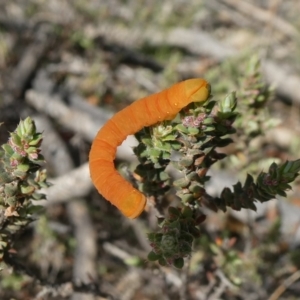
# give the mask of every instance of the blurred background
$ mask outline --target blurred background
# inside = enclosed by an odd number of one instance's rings
[[[229,186],[249,172],[256,174],[273,162],[300,158],[300,18],[300,2],[296,0],[257,0],[253,1],[239,0],[168,0],[162,1],[102,0],[0,0],[0,98],[1,144],[7,141],[8,133],[15,129],[20,119],[30,116],[36,121],[38,129],[44,133],[43,151],[50,182],[54,185],[46,191],[45,212],[25,230],[19,233],[14,244],[13,262],[9,265],[3,264],[0,274],[0,299],[119,299],[123,300],[170,299],[198,299],[202,300],[227,299],[290,299],[300,299],[300,182],[295,182],[286,199],[273,200],[259,206],[256,213],[240,212],[210,213],[202,228],[203,236],[195,245],[194,252],[186,267],[180,271],[170,267],[161,267],[145,260],[150,249],[146,233],[157,229],[155,212],[150,210],[137,220],[128,221],[95,191],[90,180],[87,161],[90,145],[99,128],[117,111],[139,98],[161,90],[178,81],[193,77],[203,77],[211,82],[214,99],[220,99],[230,92],[244,90],[249,70],[259,58],[262,82],[273,91],[264,113],[265,122],[261,122],[262,134],[249,144],[249,152],[239,151],[239,147],[227,149],[228,159],[216,167],[208,190],[215,195],[225,186]],[[129,167],[132,171],[136,162],[131,148],[135,143],[131,136],[120,148],[117,156],[120,169],[126,173]],[[241,115],[248,118],[247,111],[241,110]]]

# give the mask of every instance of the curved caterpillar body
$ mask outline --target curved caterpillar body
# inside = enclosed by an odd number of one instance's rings
[[[114,205],[126,216],[130,218],[134,218],[141,214],[146,204],[146,197],[137,190],[118,173],[114,167],[114,161],[116,153],[116,148],[125,140],[127,136],[135,133],[145,127],[155,124],[164,120],[172,120],[181,109],[192,102],[204,102],[210,96],[210,85],[203,79],[190,79],[178,83],[160,92],[138,100],[114,115],[98,132],[92,144],[89,156],[89,165],[91,178],[99,193]]]

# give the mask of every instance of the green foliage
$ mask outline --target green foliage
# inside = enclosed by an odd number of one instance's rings
[[[287,161],[279,167],[275,162],[270,166],[268,172],[261,172],[258,177],[255,184],[252,176],[248,174],[244,186],[239,182],[233,186],[233,191],[226,187],[222,192],[220,198],[213,199],[215,202],[216,206],[226,212],[226,206],[239,211],[242,208],[256,210],[255,202],[257,201],[264,202],[273,199],[277,194],[286,198],[286,191],[291,189],[291,187],[288,183],[292,183],[299,174],[300,168],[300,159],[295,161]]]
[[[195,212],[188,207],[184,207],[183,209],[173,207],[169,207],[169,217],[160,219],[160,225],[161,231],[158,233],[149,233],[148,236],[150,242],[153,249],[148,256],[149,261],[157,261],[162,265],[172,264],[178,268],[182,268],[184,264],[183,258],[189,256],[191,252],[191,244],[195,238],[200,237],[200,231],[195,227],[205,220],[201,215],[195,216]]]
[[[71,36],[71,41],[76,45],[82,48],[83,49],[90,49],[94,47],[93,40],[88,37],[82,32],[78,30],[79,31],[75,31]]]
[[[41,170],[40,163],[44,161],[43,157],[40,153],[40,146],[42,142],[42,137],[41,133],[36,132],[36,128],[34,123],[29,117],[23,121],[21,120],[16,130],[10,134],[9,142],[3,145],[0,151],[0,235],[0,259],[4,254],[4,252],[8,250],[12,241],[13,235],[25,226],[32,220],[32,216],[41,208],[33,205],[31,199],[40,200],[46,197],[37,190],[50,186],[46,181],[46,170]]]
[[[183,208],[169,208],[169,216],[160,220],[160,229],[158,233],[150,233],[148,237],[153,248],[148,257],[152,261],[157,261],[162,265],[171,264],[178,268],[183,268],[184,258],[191,255],[194,240],[199,237],[199,231],[197,227],[201,222],[197,221],[199,217],[203,218],[201,208],[206,207],[216,212],[219,210],[226,211],[228,207],[238,211],[242,208],[256,210],[256,201],[264,202],[272,199],[277,195],[286,196],[286,191],[291,189],[290,183],[298,176],[300,169],[300,160],[286,162],[282,164],[272,163],[267,172],[260,172],[255,180],[252,175],[247,174],[244,184],[238,182],[231,188],[227,187],[221,193],[219,197],[213,197],[206,192],[205,184],[210,178],[207,174],[208,170],[217,162],[225,158],[226,154],[219,152],[221,148],[228,146],[233,140],[230,136],[234,134],[238,137],[239,141],[238,149],[251,157],[252,153],[249,149],[249,145],[254,138],[260,135],[271,126],[266,120],[265,106],[272,93],[272,89],[264,85],[259,69],[259,60],[255,56],[249,62],[245,76],[240,79],[243,88],[236,93],[230,93],[218,102],[211,98],[205,103],[192,103],[180,112],[180,117],[174,119],[143,130],[136,135],[139,142],[138,146],[134,150],[141,163],[135,171],[143,178],[141,188],[146,194],[158,197],[163,195],[169,188],[170,181],[165,170],[170,163],[182,173],[182,178],[175,180],[172,185],[177,189],[176,195],[180,198]],[[177,154],[178,159],[174,159],[174,153]],[[236,111],[241,109],[243,114]],[[185,216],[188,211],[190,216]]]
[[[24,281],[24,276],[18,274],[14,274],[15,273],[11,274],[7,275],[9,276],[4,276],[2,280],[1,281],[1,287],[4,289],[8,289],[16,291],[19,291],[22,287],[23,284],[24,286],[24,282],[26,279]]]

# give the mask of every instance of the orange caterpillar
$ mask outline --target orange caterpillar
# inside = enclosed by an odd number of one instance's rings
[[[160,92],[138,100],[114,115],[98,132],[93,142],[89,156],[89,165],[91,178],[99,193],[119,209],[123,214],[129,218],[134,218],[140,215],[145,207],[146,201],[146,196],[137,190],[117,172],[114,166],[114,161],[117,147],[125,140],[127,136],[135,133],[145,127],[155,124],[164,120],[172,120],[181,109],[192,102],[203,102],[207,100],[210,94],[210,85],[203,79],[190,79],[178,83]]]

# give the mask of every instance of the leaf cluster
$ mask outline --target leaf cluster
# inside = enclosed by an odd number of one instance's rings
[[[160,265],[164,265],[171,264],[178,268],[182,268],[184,264],[184,258],[190,255],[192,250],[191,245],[194,239],[200,236],[200,231],[195,227],[206,219],[201,215],[195,216],[195,212],[187,206],[182,209],[173,207],[169,207],[168,211],[170,215],[166,218],[159,218],[159,225],[162,230],[158,233],[149,233],[148,237],[153,250],[149,253],[148,258],[151,261],[158,261]]]
[[[254,131],[245,123],[241,115],[237,112],[238,104],[237,94],[233,92],[218,101],[213,100],[211,96],[206,103],[192,103],[180,112],[179,116],[172,121],[167,121],[142,130],[136,135],[140,144],[134,150],[141,164],[135,170],[142,178],[142,190],[148,194],[157,197],[164,195],[170,186],[170,180],[166,172],[166,168],[170,163],[181,172],[182,176],[171,184],[177,189],[176,195],[181,199],[182,208],[178,209],[175,215],[174,210],[178,208],[171,208],[169,212],[172,216],[160,219],[160,229],[158,233],[150,233],[149,237],[153,250],[149,255],[149,260],[156,260],[162,265],[171,264],[179,268],[183,266],[184,258],[191,254],[193,243],[197,235],[192,233],[198,231],[197,227],[200,223],[196,221],[197,217],[202,214],[202,208],[206,207],[214,211],[226,211],[229,207],[235,210],[246,209],[256,210],[255,201],[265,202],[272,199],[277,195],[286,196],[286,191],[291,189],[290,183],[298,176],[300,169],[300,160],[286,162],[280,165],[273,163],[267,172],[261,172],[255,181],[252,175],[248,174],[244,183],[238,182],[231,188],[224,188],[219,197],[213,197],[206,192],[205,184],[210,178],[207,174],[210,168],[217,162],[225,158],[226,154],[219,151],[233,142],[230,135],[235,134],[245,136],[244,145],[248,145],[251,139],[261,134],[264,129],[263,120],[261,112],[270,96],[272,91],[262,83],[261,75],[259,71],[259,61],[254,58],[249,63],[247,74],[244,84],[244,93],[238,93],[241,107],[249,111],[249,115],[253,114],[252,120],[256,125]],[[183,213],[187,208],[190,212],[188,229],[183,226],[187,221]],[[237,128],[233,125],[238,119]]]
[[[7,144],[2,145],[0,152],[0,259],[4,254],[4,252],[8,250],[15,234],[21,229],[25,227],[32,219],[33,214],[41,208],[33,205],[31,199],[38,200],[44,199],[45,195],[38,192],[41,189],[49,186],[46,180],[46,171],[41,169],[40,164],[44,161],[43,157],[40,153],[40,148],[42,141],[42,134],[36,131],[35,123],[28,117],[23,121],[22,119],[14,132],[10,133],[10,137]]]

